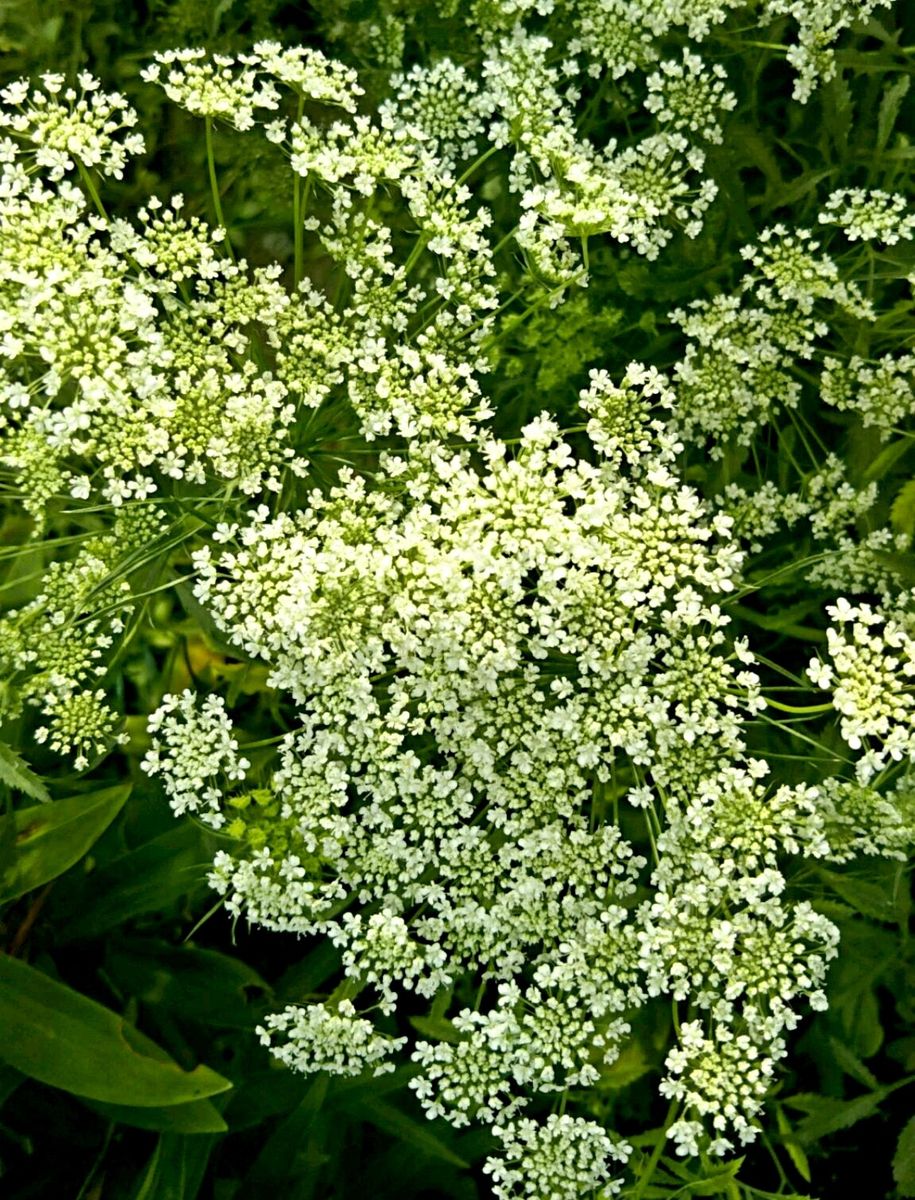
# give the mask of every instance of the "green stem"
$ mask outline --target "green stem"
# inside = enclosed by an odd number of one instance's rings
[[[217,176],[213,143],[212,117],[205,117],[205,137],[208,171],[216,221],[219,227],[223,230],[224,242],[230,258],[234,261],[234,256],[223,212],[220,195]]]
[[[668,1131],[675,1121],[680,1103],[674,1099],[670,1105],[656,1144],[635,1189],[631,1194],[631,1200],[640,1200],[650,1184],[664,1151]]]
[[[421,232],[418,236],[416,241],[404,265],[403,271],[404,277],[407,277],[426,246],[428,240],[428,236],[425,232]]]
[[[294,272],[294,286],[297,290],[303,276],[304,232],[303,190],[303,178],[298,172],[294,172],[293,196]],[[301,121],[304,109],[304,93],[299,98],[297,112],[297,123]],[[304,182],[306,190],[305,195],[307,201],[307,190],[310,179],[307,175]]]
[[[487,161],[493,154],[497,153],[500,148],[498,145],[492,145],[476,160],[467,168],[457,181],[456,186],[460,186],[467,181],[477,169]]]
[[[108,215],[89,172],[80,160],[76,159],[78,169],[83,183],[98,213],[103,219],[108,220]]]
[[[767,706],[774,708],[780,711],[792,714],[808,715],[824,713],[832,711],[834,706],[831,702],[818,705],[804,706],[797,706],[787,705],[775,700],[767,698],[766,701]]]

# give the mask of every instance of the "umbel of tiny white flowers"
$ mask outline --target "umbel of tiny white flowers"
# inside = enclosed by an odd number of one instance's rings
[[[651,996],[667,995],[701,1015],[683,1025],[659,1089],[682,1109],[669,1134],[681,1154],[722,1153],[755,1137],[759,1113],[804,1004],[822,1008],[825,968],[836,952],[837,930],[807,904],[786,900],[782,862],[788,854],[845,862],[853,846],[896,856],[911,837],[911,821],[880,795],[859,787],[852,819],[843,813],[843,783],[769,790],[765,764],[744,758],[741,718],[763,707],[750,651],[727,637],[727,620],[713,597],[726,595],[740,566],[727,517],[711,515],[670,470],[679,444],[650,408],[668,382],[635,364],[618,387],[598,372],[582,398],[596,451],[594,464],[575,458],[546,414],[525,428],[515,453],[484,433],[477,436],[478,461],[431,441],[402,456],[383,455],[374,482],[351,474],[299,513],[274,516],[266,510],[196,559],[197,596],[232,643],[271,665],[270,681],[296,704],[298,727],[281,740],[277,765],[262,787],[235,795],[227,782],[242,767],[222,708],[169,700],[153,718],[158,743],[146,762],[176,802],[229,829],[238,845],[218,855],[211,878],[231,912],[273,929],[325,934],[340,946],[352,1009],[295,1007],[264,1027],[262,1036],[286,1062],[347,1072],[382,1063],[384,1036],[370,1033],[354,1003],[366,991],[381,1014],[395,1014],[404,991],[432,998],[467,977],[485,984],[483,1001],[452,1014],[453,1039],[416,1042],[414,1090],[431,1117],[490,1124],[507,1153],[488,1167],[501,1195],[571,1195],[569,1180],[615,1190],[609,1164],[626,1150],[591,1121],[543,1122],[526,1113],[538,1096],[594,1084],[629,1035],[631,1014]],[[653,869],[594,803],[615,780],[632,780],[629,796],[655,832]],[[226,760],[199,762],[185,747],[226,746]],[[635,903],[637,881],[648,883],[652,899]]]

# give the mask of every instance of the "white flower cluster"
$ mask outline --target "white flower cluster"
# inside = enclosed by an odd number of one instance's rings
[[[857,762],[858,778],[866,783],[893,762],[915,762],[915,624],[910,610],[902,606],[884,612],[867,604],[851,605],[843,598],[827,610],[833,621],[828,631],[827,660],[813,658],[807,671],[814,683],[832,692],[834,706],[841,715],[840,727],[844,740],[853,750],[864,750]]]
[[[377,1076],[395,1069],[389,1057],[406,1042],[406,1038],[388,1038],[377,1033],[371,1021],[358,1017],[351,1000],[342,999],[335,1004],[311,1004],[306,1007],[290,1006],[280,1013],[268,1015],[264,1026],[257,1029],[261,1044],[270,1048],[277,1058],[291,1068],[308,1072],[325,1071],[338,1076],[357,1076],[368,1070]]]
[[[704,166],[704,153],[674,128],[644,137],[638,144],[619,150],[613,140],[599,150],[577,133],[573,105],[579,94],[574,83],[565,81],[575,73],[552,63],[553,44],[543,36],[530,34],[520,26],[492,47],[484,64],[484,78],[498,116],[492,128],[495,139],[515,147],[509,182],[521,195],[522,207],[548,230],[560,230],[564,237],[583,238],[604,233],[652,259],[672,237],[672,224],[694,237],[701,229],[701,218],[717,192],[711,180],[691,180]],[[667,105],[688,109],[687,87],[671,91]]]
[[[415,64],[409,73],[392,77],[393,96],[378,109],[381,125],[387,129],[409,128],[416,138],[445,165],[453,170],[459,161],[470,158],[479,151],[481,137],[493,112],[493,100],[466,69],[447,57],[430,66]]]
[[[196,116],[229,122],[241,131],[254,126],[256,109],[276,110],[279,106],[280,95],[273,83],[259,78],[257,68],[262,65],[259,55],[241,55],[237,59],[229,55],[211,54],[202,47],[163,51],[156,54],[154,63],[142,70],[141,76],[146,82],[160,82],[168,98]],[[272,62],[275,54],[272,50],[270,56]]]
[[[290,723],[268,754],[249,757],[220,696],[168,695],[150,719],[145,771],[160,778],[176,814],[192,813],[227,837],[210,875],[229,912],[275,930],[327,936],[339,950],[344,981],[334,995],[268,1017],[258,1034],[280,1060],[301,1071],[384,1072],[408,1041],[387,1030],[421,996],[439,1013],[412,1050],[415,1092],[430,1117],[489,1125],[503,1152],[485,1164],[498,1200],[616,1195],[628,1150],[595,1120],[565,1114],[565,1100],[601,1082],[630,1039],[635,1011],[660,995],[672,1005],[676,1035],[658,1090],[678,1105],[669,1133],[681,1154],[721,1154],[752,1140],[788,1036],[807,1008],[821,1008],[836,928],[787,889],[786,858],[844,863],[859,853],[901,858],[912,841],[915,813],[891,765],[915,760],[915,635],[908,607],[836,604],[827,661],[810,666],[814,683],[832,688],[847,745],[863,752],[857,778],[769,786],[766,764],[748,757],[744,727],[767,709],[754,655],[725,610],[745,568],[740,539],[757,549],[779,524],[806,518],[823,558],[809,578],[883,590],[889,531],[851,532],[877,500],[877,485],[854,487],[833,455],[805,475],[786,503],[772,481],[728,486],[708,505],[680,476],[678,460],[690,440],[718,455],[803,397],[798,361],[810,362],[832,318],[872,323],[871,305],[808,231],[775,226],[742,253],[748,267],[738,289],[674,313],[690,343],[668,377],[638,362],[617,374],[595,367],[579,394],[587,446],[578,454],[546,411],[504,441],[483,427],[492,412],[482,378],[497,354],[501,285],[468,158],[508,150],[510,191],[521,198],[516,237],[537,307],[587,278],[588,239],[601,233],[652,259],[679,229],[694,235],[714,194],[696,138],[715,143],[734,101],[722,72],[691,53],[663,61],[656,43],[671,28],[704,39],[734,4],[672,0],[650,9],[636,0],[520,0],[471,6],[480,66],[446,58],[396,75],[391,100],[370,116],[353,70],[315,51],[263,43],[236,57],[168,50],[146,75],[210,125],[256,126],[290,164],[297,217],[291,289],[278,266],[252,269],[180,202],[149,201],[136,222],[90,215],[67,170],[120,172],[126,107],[85,81],[84,138],[41,120],[59,102],[13,87],[0,162],[0,412],[2,454],[39,519],[56,496],[106,501],[121,512],[113,532],[47,573],[39,598],[0,624],[0,650],[22,703],[44,707],[43,739],[85,764],[118,734],[99,682],[131,597],[121,557],[165,532],[164,510],[143,504],[154,493],[183,504],[185,483],[259,499],[220,525],[194,556],[194,595],[238,654],[261,662]],[[886,431],[911,413],[910,357],[824,362],[822,399]],[[575,121],[580,85],[648,66],[649,132],[636,144],[594,146]],[[802,26],[802,88],[829,67],[827,47],[854,14],[831,2],[828,21],[771,0],[764,12],[790,11]],[[846,232],[877,224],[857,208]],[[310,461],[335,464],[304,484]],[[366,457],[345,462],[350,434]],[[84,102],[63,94],[61,113]]]
[[[693,302],[687,310],[675,310],[671,315],[690,339],[684,357],[674,366],[677,424],[685,440],[712,439],[711,454],[720,458],[730,438],[747,447],[760,425],[766,423],[776,411],[797,407],[802,387],[793,369],[799,360],[811,358],[818,341],[830,331],[821,313],[841,312],[862,320],[874,320],[872,308],[856,284],[844,281],[834,260],[823,252],[810,231],[776,225],[762,232],[756,245],[743,247],[742,255],[756,270],[744,276],[736,292]]]
[[[684,49],[682,61],[670,60],[662,62],[659,70],[649,76],[647,82],[649,94],[645,106],[648,111],[656,114],[660,122],[676,131],[686,131],[697,134],[711,142],[718,143],[722,140],[720,114],[736,107],[736,97],[725,88],[726,73],[721,64],[715,63],[708,69],[699,56]]]
[[[27,80],[19,80],[0,90],[0,131],[31,149],[36,167],[48,172],[49,180],[59,181],[79,163],[82,167],[97,170],[103,175],[121,178],[128,159],[144,151],[144,140],[141,134],[133,131],[138,116],[122,96],[101,91],[99,81],[85,72],[78,76],[79,90],[65,86],[63,76],[49,73],[42,76],[43,89],[33,88]],[[15,151],[13,142],[5,141],[0,159],[7,163]]]
[[[0,696],[0,719],[18,717],[25,705],[38,707],[47,721],[35,733],[36,740],[61,754],[74,754],[76,770],[84,770],[94,758],[125,737],[120,731],[122,722],[99,685],[107,671],[111,649],[126,625],[134,601],[127,575],[147,547],[163,534],[164,514],[152,506],[121,511],[110,532],[87,539],[73,559],[53,562],[43,575],[38,593],[27,605],[7,613],[0,621],[0,669],[5,685]]]
[[[179,695],[167,695],[161,705],[149,718],[148,731],[154,737],[153,745],[143,760],[143,769],[150,775],[160,774],[171,803],[178,815],[188,811],[200,814],[202,820],[217,829],[226,821],[221,804],[225,785],[243,780],[251,762],[238,753],[238,744],[232,734],[232,727],[221,698],[215,695],[208,696],[198,711],[194,692],[186,690]]]
[[[864,426],[877,428],[885,441],[915,413],[915,354],[896,355],[887,354],[869,362],[854,354],[846,363],[827,355],[821,379],[820,392],[823,402],[841,410],[851,411],[859,415]]]
[[[775,533],[782,524],[791,527],[810,512],[810,505],[797,494],[783,494],[772,481],[765,481],[751,492],[737,483],[728,484],[720,495],[716,498],[722,510],[732,518],[734,536],[745,543],[751,554],[759,553],[766,546],[768,538]]]
[[[278,486],[283,468],[300,466],[284,435],[295,414],[285,386],[269,372],[239,358],[250,345],[254,322],[267,322],[290,302],[273,269],[248,270],[214,255],[211,237],[198,222],[183,220],[178,207],[147,206],[136,229],[115,221],[109,231],[99,219],[85,216],[81,196],[65,182],[55,187],[31,179],[17,156],[3,163],[3,191],[0,203],[0,250],[2,306],[0,353],[0,455],[14,469],[34,513],[40,517],[50,497],[61,494],[87,500],[93,492],[116,507],[162,490],[162,478],[200,483],[212,476],[232,482],[247,494]],[[174,304],[172,296],[184,284],[183,304]]]
[[[247,794],[225,798],[238,848],[221,852],[211,878],[232,912],[273,928],[328,935],[341,949],[347,984],[387,1014],[397,1012],[402,992],[441,997],[468,975],[481,981],[477,1002],[454,1013],[441,1040],[417,1042],[415,1091],[431,1117],[488,1123],[506,1143],[507,1157],[489,1166],[504,1195],[538,1195],[545,1183],[562,1196],[564,1178],[610,1188],[606,1159],[615,1146],[597,1126],[576,1118],[560,1127],[519,1116],[533,1096],[593,1085],[625,1044],[632,1012],[652,996],[667,995],[701,1015],[684,1025],[661,1090],[682,1102],[683,1116],[671,1133],[683,1154],[702,1146],[720,1154],[755,1136],[758,1115],[803,1004],[822,1007],[826,966],[835,953],[836,929],[808,905],[786,900],[783,857],[798,854],[841,862],[857,850],[894,855],[912,839],[911,821],[890,801],[864,789],[847,809],[843,781],[770,791],[762,763],[744,760],[741,721],[764,707],[747,644],[729,641],[716,596],[726,596],[740,567],[727,516],[712,517],[670,471],[679,444],[662,421],[645,413],[666,388],[663,379],[634,364],[619,385],[597,372],[581,400],[591,414],[598,464],[577,460],[546,415],[527,425],[515,451],[478,432],[475,455],[417,441],[406,456],[382,454],[372,483],[352,473],[296,515],[258,512],[230,543],[196,555],[197,595],[233,644],[271,665],[270,682],[295,702],[298,727],[281,740],[278,762],[253,806]],[[275,1051],[304,1069],[327,1060],[306,1016],[276,1027]],[[626,795],[643,813],[654,857],[653,870],[608,815]],[[638,881],[648,882],[652,899],[635,902]],[[183,744],[173,738],[166,751],[180,760]]]
[[[863,533],[857,528],[868,520],[878,499],[878,487],[875,481],[857,489],[848,481],[846,464],[834,454],[828,454],[820,467],[807,478],[804,489],[804,504],[809,518],[811,532],[820,554],[807,573],[808,579],[833,591],[872,592],[891,595],[898,591],[899,580],[881,557],[887,552],[907,550],[909,539],[904,533],[895,534],[888,526],[879,526]],[[820,380],[823,387],[829,369],[828,365]]]
[[[619,1193],[621,1182],[610,1177],[611,1162],[626,1163],[629,1149],[624,1143],[612,1140],[598,1123],[581,1118],[552,1114],[541,1124],[526,1118],[495,1127],[494,1133],[502,1145],[503,1157],[487,1159],[483,1170],[491,1178],[495,1200],[540,1200],[548,1195],[551,1200],[578,1200],[585,1195],[604,1200]]]
[[[835,58],[832,45],[842,31],[854,24],[863,24],[879,8],[888,7],[893,0],[817,0],[816,5],[803,0],[765,0],[766,15],[771,19],[781,15],[790,16],[798,25],[797,41],[788,48],[787,60],[797,72],[793,93],[795,99],[805,102],[819,83],[832,79],[836,74]]]
[[[818,219],[821,223],[839,225],[850,241],[864,240],[890,246],[915,235],[915,213],[909,211],[907,198],[897,193],[891,194],[878,189],[847,188],[835,191],[829,195]]]

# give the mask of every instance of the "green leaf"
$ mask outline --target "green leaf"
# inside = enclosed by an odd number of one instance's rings
[[[43,782],[14,750],[4,743],[0,743],[0,781],[12,789],[21,792],[42,803],[49,803],[51,798]]]
[[[85,1100],[86,1105],[110,1121],[148,1130],[193,1135],[222,1133],[228,1131],[228,1125],[219,1110],[208,1100],[202,1099],[176,1105],[159,1107],[138,1107]]]
[[[853,121],[854,107],[850,87],[842,72],[838,71],[822,88],[820,109],[823,128],[828,132],[834,148],[842,155],[846,151]]]
[[[837,894],[858,912],[867,917],[884,922],[892,922],[896,920],[896,906],[894,897],[884,887],[868,881],[822,869],[818,873]]]
[[[415,1120],[391,1105],[377,1099],[367,1099],[360,1102],[356,1111],[368,1121],[385,1132],[403,1142],[414,1147],[418,1152],[460,1167],[467,1167],[471,1165],[458,1155],[441,1139],[430,1131],[426,1124]]]
[[[325,1114],[325,1102],[332,1086],[336,1084],[325,1072],[315,1077],[300,1103],[276,1128],[266,1141],[244,1179],[239,1196],[241,1200],[257,1200],[276,1191],[286,1200],[302,1191],[308,1194],[308,1188],[292,1188],[291,1182],[309,1173],[316,1176],[321,1165],[323,1153]]]
[[[643,1046],[637,1041],[632,1041],[624,1048],[609,1066],[602,1067],[598,1087],[616,1090],[627,1086],[643,1076],[652,1069],[652,1063],[646,1056]]]
[[[87,794],[75,796],[44,806],[17,810],[0,819],[0,903],[13,899],[57,877],[81,859],[119,812],[130,793],[131,784],[124,784]]]
[[[872,151],[878,155],[886,148],[900,112],[904,100],[909,90],[910,84],[910,79],[908,75],[902,73],[896,80],[888,84],[884,91],[879,110],[875,143]]]
[[[132,1107],[164,1107],[204,1098],[229,1089],[232,1083],[202,1064],[187,1072],[121,1016],[28,965],[4,955],[0,959],[0,1058],[30,1077],[82,1097]]]
[[[862,482],[867,483],[882,479],[902,456],[914,448],[915,444],[911,438],[901,438],[896,441],[889,443],[871,461],[864,471],[862,477]]]
[[[424,1038],[428,1038],[436,1042],[441,1041],[452,1043],[457,1043],[463,1040],[463,1037],[455,1027],[452,1022],[442,1017],[436,1017],[430,1015],[410,1017],[410,1023]]]
[[[776,1105],[776,1117],[778,1129],[782,1137],[782,1143],[793,1165],[805,1182],[811,1183],[811,1176],[809,1163],[806,1155],[797,1140],[790,1122],[781,1105]]]
[[[223,1028],[240,1027],[250,1029],[255,1020],[250,993],[270,994],[270,987],[253,969],[241,961],[215,951],[205,950],[189,945],[173,946],[159,939],[132,939],[114,944],[106,958],[106,970],[122,989],[146,1004],[174,1010],[184,1018]]]
[[[134,916],[172,909],[179,899],[191,893],[206,892],[206,877],[212,858],[211,839],[193,821],[183,821],[165,833],[116,858],[86,877],[72,893],[63,898],[66,907],[57,930],[57,942],[96,937]]]
[[[907,1124],[900,1135],[892,1163],[893,1177],[901,1196],[908,1197],[915,1197],[915,1116]]]
[[[891,522],[894,530],[911,538],[915,532],[915,478],[905,483],[896,495],[891,508]]]
[[[194,1200],[199,1193],[207,1163],[217,1139],[199,1137],[190,1139],[174,1134],[164,1134],[159,1140],[130,1200]]]
[[[877,550],[873,552],[878,563],[892,572],[901,580],[909,584],[915,585],[915,554],[909,553],[901,553]]]
[[[839,1065],[846,1074],[869,1089],[875,1090],[879,1088],[879,1081],[854,1052],[834,1037],[829,1037],[829,1044]]]
[[[784,1103],[808,1113],[796,1129],[798,1140],[806,1146],[828,1135],[850,1127],[862,1120],[876,1114],[880,1104],[887,1094],[886,1088],[848,1101],[817,1095],[803,1094],[788,1098]]]

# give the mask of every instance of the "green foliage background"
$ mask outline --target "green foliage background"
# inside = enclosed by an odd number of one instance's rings
[[[11,748],[0,746],[0,944],[0,1192],[12,1198],[72,1197],[76,1200],[212,1200],[485,1197],[479,1166],[488,1138],[426,1121],[406,1088],[407,1070],[372,1081],[293,1076],[271,1060],[252,1032],[263,1013],[316,993],[338,966],[332,947],[233,926],[209,894],[204,877],[218,840],[194,821],[175,822],[161,793],[137,768],[146,747],[143,718],[165,694],[197,681],[265,706],[263,669],[228,659],[187,590],[178,587],[147,597],[130,647],[112,662],[107,681],[128,713],[132,742],[98,767],[89,785],[27,747],[35,776]],[[898,51],[915,43],[915,7],[899,3],[894,20],[844,40],[837,75],[804,109],[787,103],[791,81],[778,57],[734,40],[741,103],[707,166],[720,191],[701,238],[676,241],[654,265],[594,247],[591,286],[556,314],[504,315],[504,368],[493,377],[497,429],[513,427],[544,405],[569,412],[592,364],[620,373],[633,357],[667,367],[682,346],[665,315],[672,306],[731,287],[739,272],[739,248],[769,221],[816,224],[817,186],[833,179],[911,193],[915,148],[914,58]],[[760,1194],[864,1197],[915,1196],[915,963],[911,938],[910,871],[895,864],[813,871],[801,884],[842,930],[844,953],[829,979],[830,1010],[803,1025],[768,1133],[740,1170]],[[329,21],[340,26],[331,52],[354,60],[380,95],[386,80],[359,38],[370,4],[211,0],[4,3],[0,4],[2,78],[87,68],[137,106],[150,148],[143,165],[110,192],[113,211],[129,212],[152,191],[186,193],[191,211],[209,215],[205,157],[198,127],[139,81],[139,70],[157,48],[200,44],[231,51],[263,36],[320,45]],[[290,257],[290,201],[271,164],[227,133],[217,149],[233,241],[252,263]],[[608,1112],[622,1129],[661,1125],[648,1084],[663,1055],[670,1014],[648,1008],[636,1042],[602,1081]],[[785,638],[822,642],[822,597],[788,576],[757,591],[739,612],[763,653],[778,659]],[[823,423],[821,435],[845,446],[861,478],[880,480],[882,504],[903,531],[915,528],[912,440],[883,450],[865,430]],[[0,525],[0,581],[4,608],[27,603],[53,548],[27,539],[29,530],[11,502]],[[704,1176],[672,1166],[643,1197],[738,1195],[732,1173]],[[739,475],[739,460],[694,465],[693,481],[711,495]],[[899,301],[885,319],[903,343],[915,334],[911,306]],[[778,480],[790,431],[781,432],[763,469]],[[159,565],[152,551],[135,569],[151,590]],[[432,49],[449,34],[430,17],[420,33]],[[778,731],[760,729],[758,750],[778,751]],[[897,250],[897,277],[915,266],[909,247]],[[27,748],[25,730],[5,728],[4,741]],[[415,1026],[426,1033],[437,1015],[416,1011]],[[634,1139],[647,1160],[659,1134]],[[915,582],[915,556],[895,564]],[[757,582],[778,563],[758,563]]]

